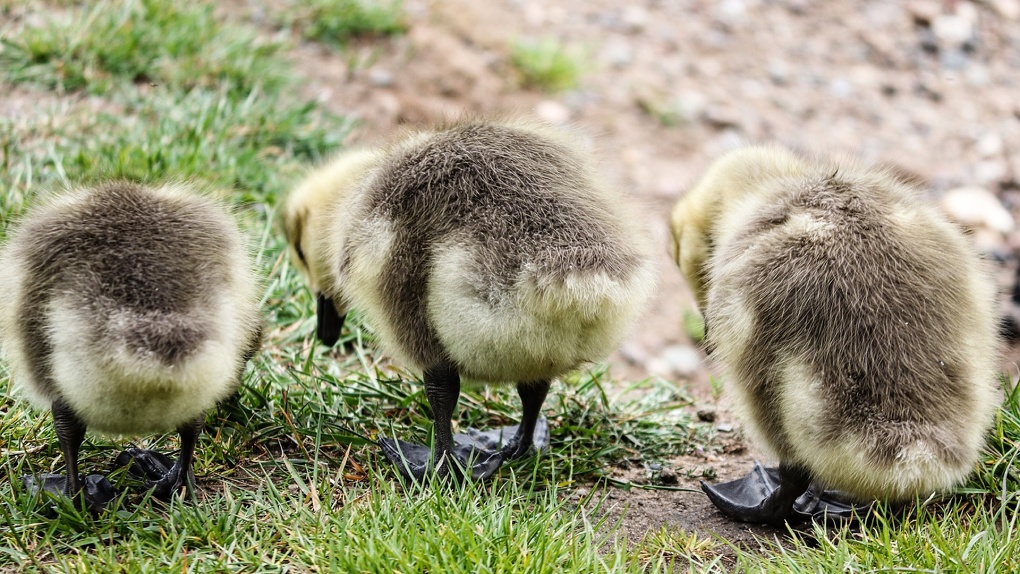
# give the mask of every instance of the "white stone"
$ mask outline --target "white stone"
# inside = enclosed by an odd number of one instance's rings
[[[940,48],[947,49],[958,48],[971,39],[973,35],[974,31],[973,23],[965,17],[958,14],[940,14],[931,22],[931,28],[938,42]]]
[[[634,32],[642,31],[647,25],[649,17],[648,11],[643,7],[636,5],[630,5],[625,8],[621,16],[621,20],[629,31]]]
[[[991,5],[999,15],[1009,20],[1020,20],[1020,0],[991,0]]]
[[[394,74],[386,69],[380,68],[372,68],[369,72],[369,79],[372,84],[377,87],[389,87],[393,85],[394,81]]]
[[[1003,151],[1004,147],[1002,138],[997,133],[991,132],[981,137],[977,142],[976,147],[979,154],[983,157],[991,157],[1000,155]]]
[[[536,105],[534,110],[536,115],[541,119],[547,122],[557,124],[567,123],[571,116],[571,112],[569,108],[559,102],[552,100],[544,100]]]
[[[974,179],[978,182],[984,184],[993,184],[1006,178],[1007,172],[1007,167],[1004,161],[996,159],[988,159],[977,162],[974,167]]]
[[[993,193],[983,187],[971,186],[965,186],[948,191],[942,198],[940,203],[942,208],[949,216],[962,224],[976,228],[988,228],[1003,233],[1009,233],[1015,228],[1014,218]]]
[[[619,349],[622,356],[630,363],[636,365],[642,365],[646,363],[649,356],[647,350],[641,345],[632,341],[627,341],[622,344]]]
[[[702,361],[700,354],[697,350],[690,346],[674,345],[663,350],[661,357],[670,367],[673,373],[680,376],[688,376],[694,374],[700,369]]]
[[[634,50],[630,43],[621,39],[614,38],[608,41],[604,46],[602,50],[602,56],[609,64],[615,68],[626,68],[633,60]]]

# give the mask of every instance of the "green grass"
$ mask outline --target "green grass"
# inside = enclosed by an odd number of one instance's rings
[[[1017,570],[1016,516],[1020,469],[1015,460],[1020,436],[1020,397],[1011,393],[977,476],[956,494],[874,522],[854,532],[804,531],[778,545],[763,540],[761,553],[729,548],[725,542],[668,526],[628,541],[604,511],[603,497],[621,484],[606,475],[614,463],[652,467],[695,448],[713,449],[710,427],[693,421],[684,409],[691,399],[677,384],[652,380],[628,389],[597,365],[556,384],[544,408],[553,432],[550,451],[506,465],[491,483],[405,489],[373,443],[381,434],[425,442],[431,431],[430,409],[420,386],[374,351],[374,334],[354,313],[342,334],[343,349],[324,349],[314,343],[313,302],[299,275],[290,267],[275,220],[281,197],[308,165],[339,149],[350,123],[293,96],[294,79],[286,77],[283,47],[272,42],[241,49],[260,33],[243,22],[217,23],[211,3],[146,0],[87,6],[64,2],[27,28],[4,30],[0,74],[39,103],[30,115],[0,118],[0,234],[38,198],[64,186],[117,176],[148,182],[184,178],[216,189],[235,205],[265,278],[263,306],[268,326],[266,346],[250,364],[240,395],[209,414],[195,462],[199,486],[195,499],[164,504],[148,499],[137,483],[117,472],[110,477],[126,494],[112,510],[95,519],[67,504],[33,498],[21,486],[20,476],[63,469],[50,417],[12,398],[8,372],[0,367],[0,572],[321,572],[325,571],[580,572],[657,572],[671,569],[821,572],[913,568],[948,571]],[[466,390],[457,413],[457,425],[487,427],[517,421],[520,406],[509,387]],[[81,457],[84,472],[106,472],[116,453],[130,442],[89,435]],[[145,446],[173,452],[176,436],[136,437]],[[44,14],[57,3],[17,8]]]
[[[257,87],[273,91],[283,84],[285,66],[276,56],[281,47],[279,43],[260,40],[252,29],[218,24],[212,4],[188,2],[177,3],[164,0],[108,0],[95,3],[90,9],[67,12],[54,11],[59,15],[44,26],[28,28],[16,37],[3,39],[0,62],[10,81],[35,83],[59,91],[87,90],[101,95],[124,81],[180,89],[217,86],[238,94],[245,94]]]
[[[584,65],[582,59],[576,52],[566,48],[557,40],[549,38],[536,41],[528,40],[517,40],[511,46],[511,62],[519,74],[522,86],[549,92],[558,92],[574,88],[579,84]]]
[[[283,23],[296,29],[302,38],[339,47],[345,46],[352,38],[370,36],[385,36],[403,33],[407,28],[402,12],[402,2],[398,0],[304,0],[296,3],[279,18]]]

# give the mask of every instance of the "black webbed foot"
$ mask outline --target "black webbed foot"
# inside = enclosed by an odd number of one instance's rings
[[[793,510],[794,501],[808,488],[809,478],[803,470],[790,468],[783,471],[776,469],[765,469],[756,461],[751,472],[741,479],[715,485],[701,483],[702,489],[717,508],[726,515],[739,521],[763,524],[781,525],[787,521],[801,519]]]
[[[181,466],[165,455],[156,451],[134,448],[130,448],[121,452],[117,457],[114,464],[116,468],[127,467],[127,472],[136,478],[144,480],[147,488],[153,489],[153,496],[161,500],[168,501],[179,491],[193,484],[193,479],[188,472],[182,471]]]
[[[128,448],[117,455],[114,464],[114,468],[127,468],[127,472],[135,478],[151,482],[155,482],[166,476],[173,464],[172,459],[157,451],[134,448]]]
[[[521,425],[511,425],[485,431],[472,428],[468,428],[466,434],[453,435],[456,441],[469,440],[483,450],[501,452],[503,460],[511,460],[519,458],[530,452],[532,445],[538,452],[547,449],[550,441],[550,433],[547,419],[543,415],[537,419],[534,426],[531,444],[525,444],[522,437]]]
[[[85,507],[94,516],[100,514],[105,508],[107,504],[117,497],[117,491],[105,476],[96,474],[86,476],[81,482],[82,489],[80,494],[83,498]],[[32,496],[37,496],[42,492],[57,498],[68,497],[66,475],[48,474],[22,476],[22,482]]]
[[[724,514],[739,521],[756,523],[779,524],[785,521],[789,514],[780,512],[767,504],[770,497],[778,488],[780,482],[756,462],[752,471],[740,479],[715,485],[702,482],[701,487],[714,505]]]
[[[868,505],[854,505],[844,493],[824,489],[810,481],[806,471],[794,468],[765,468],[756,461],[751,472],[743,478],[713,486],[702,482],[702,488],[716,507],[729,517],[745,522],[779,525],[788,522],[814,521],[835,524],[851,522],[858,515],[867,510]]]
[[[399,472],[405,477],[417,483],[423,483],[432,475],[441,479],[451,476],[458,478],[469,476],[474,480],[483,480],[491,476],[502,465],[503,459],[501,452],[494,452],[481,448],[465,435],[458,434],[454,436],[455,442],[452,460],[441,459],[433,464],[432,448],[395,439],[380,438],[378,442],[386,457],[395,464]]]
[[[813,483],[806,492],[797,499],[794,504],[794,512],[805,519],[818,523],[825,523],[833,525],[849,524],[867,515],[873,503],[860,503],[853,500],[844,493],[834,490],[826,490],[816,483]]]

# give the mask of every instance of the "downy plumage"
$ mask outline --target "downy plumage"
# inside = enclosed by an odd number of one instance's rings
[[[69,473],[65,493],[75,497],[80,487],[77,472],[77,453],[86,429],[114,435],[151,433],[179,429],[182,436],[181,460],[164,475],[154,455],[136,449],[130,452],[157,481],[157,494],[167,496],[188,481],[192,453],[206,410],[236,390],[246,361],[260,345],[261,321],[258,309],[258,285],[241,234],[229,213],[215,201],[192,192],[184,185],[145,186],[126,182],[111,182],[62,194],[33,208],[12,232],[0,258],[6,281],[0,300],[0,332],[16,389],[38,408],[51,409]]]
[[[435,413],[438,456],[454,448],[449,421],[459,393],[460,377],[487,383],[516,382],[526,410],[520,432],[503,451],[506,456],[520,456],[531,446],[533,430],[550,381],[585,362],[603,358],[618,344],[652,292],[655,276],[643,233],[628,213],[624,197],[597,181],[591,160],[570,134],[525,121],[494,122],[470,120],[433,130],[410,133],[386,148],[349,151],[315,173],[293,192],[284,212],[284,225],[294,254],[319,299],[319,335],[332,345],[339,334],[339,322],[348,308],[359,308],[378,334],[383,347],[407,367],[423,372],[427,392]],[[412,475],[420,479],[427,467],[427,450],[411,458]],[[501,457],[492,458],[471,473],[485,477],[498,467]],[[384,442],[388,454],[399,462],[401,454]]]
[[[974,467],[997,402],[995,292],[980,258],[961,232],[922,198],[915,184],[889,170],[868,168],[853,160],[819,161],[803,158],[777,147],[752,147],[732,152],[719,160],[672,211],[673,251],[705,314],[709,345],[717,362],[726,369],[736,410],[749,435],[779,460],[783,485],[771,496],[753,501],[726,490],[726,485],[706,488],[715,503],[728,513],[744,520],[776,522],[790,517],[792,503],[813,480],[819,488],[838,489],[858,499],[903,500],[951,487],[963,481]]]

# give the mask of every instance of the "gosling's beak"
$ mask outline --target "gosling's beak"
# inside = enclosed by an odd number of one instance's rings
[[[330,347],[334,346],[340,338],[341,329],[344,323],[345,315],[339,314],[333,301],[321,293],[317,294],[317,329],[316,333],[317,337],[321,342]]]

